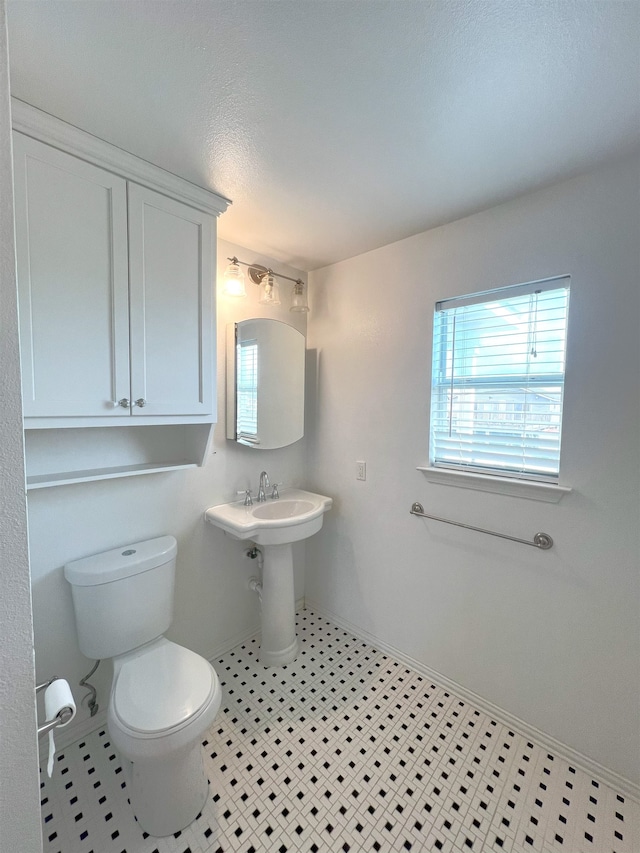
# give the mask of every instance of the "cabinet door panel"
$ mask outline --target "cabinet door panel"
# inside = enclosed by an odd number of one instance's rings
[[[213,331],[213,272],[214,234],[212,217],[143,187],[129,183],[130,316],[131,320],[131,391],[133,400],[145,400],[145,407],[133,407],[133,415],[208,415],[213,412],[212,375]]]
[[[16,234],[24,408],[24,416],[129,416],[129,411],[114,404],[121,398],[129,398],[127,233],[126,226],[126,182],[108,172],[16,132],[14,139]]]

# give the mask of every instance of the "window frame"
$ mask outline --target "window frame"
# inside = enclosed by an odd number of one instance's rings
[[[535,488],[558,489],[560,493],[556,500],[571,489],[559,486],[563,421],[564,388],[566,372],[569,302],[571,279],[569,275],[561,275],[541,280],[508,286],[437,301],[434,313],[429,434],[430,463],[428,468],[418,467],[425,472],[430,472],[430,479],[436,482],[446,482],[450,479],[452,485],[462,485],[489,491],[511,492],[500,484],[527,484]],[[532,462],[522,469],[478,464],[477,459],[482,444],[497,456],[505,456],[505,442],[479,442],[475,447],[471,444],[476,456],[476,462],[466,462],[436,458],[436,409],[442,406],[443,396],[455,389],[494,389],[506,392],[510,389],[536,393],[536,388],[559,388],[560,398],[557,451],[558,460],[557,471],[549,472],[531,470]],[[524,357],[522,373],[497,377],[485,376],[455,376],[454,347],[455,334],[442,327],[451,323],[451,311],[465,306],[483,304],[561,289],[566,289],[567,299],[564,317],[562,371],[531,376],[528,355]],[[518,441],[524,456],[526,451],[526,418],[524,416]],[[474,430],[470,435],[480,435],[474,431],[478,422],[471,419]],[[490,481],[498,482],[499,488],[490,488]],[[532,491],[525,486],[520,492]],[[514,417],[514,426],[520,425]],[[449,405],[454,406],[450,396]],[[451,366],[447,375],[449,361]]]

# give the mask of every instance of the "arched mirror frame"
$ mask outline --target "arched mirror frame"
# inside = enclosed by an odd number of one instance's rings
[[[273,449],[290,445],[304,436],[305,337],[300,331],[282,321],[263,318],[252,318],[227,326],[227,438],[245,446],[257,449]]]

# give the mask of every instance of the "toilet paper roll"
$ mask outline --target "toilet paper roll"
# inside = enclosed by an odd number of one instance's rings
[[[76,705],[68,682],[64,679],[55,679],[46,689],[44,695],[45,720],[50,721],[56,719],[63,710],[67,709],[71,711],[71,715],[65,723],[60,723],[59,727],[63,727],[74,719],[76,712]],[[47,768],[48,776],[51,777],[54,763],[55,749],[53,730],[49,731],[49,754]]]

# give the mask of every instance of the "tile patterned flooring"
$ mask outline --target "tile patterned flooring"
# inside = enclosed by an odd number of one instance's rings
[[[297,660],[287,667],[266,669],[258,663],[258,639],[231,650],[214,663],[224,689],[223,706],[204,742],[205,765],[211,782],[209,798],[200,816],[185,830],[167,838],[151,838],[140,830],[130,809],[120,761],[104,728],[71,745],[58,757],[52,780],[41,770],[44,853],[248,853],[310,851],[316,853],[374,851],[483,851],[598,853],[639,853],[639,805],[421,676],[306,609],[297,615],[301,650]]]

